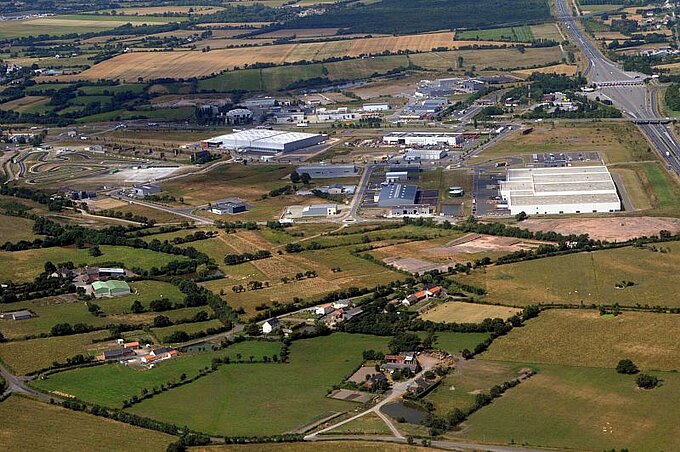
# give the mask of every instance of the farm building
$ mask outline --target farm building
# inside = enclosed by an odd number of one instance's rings
[[[406,171],[388,171],[390,172],[386,172],[386,181],[387,183],[391,183],[407,181],[408,179],[408,172]]]
[[[222,215],[229,214],[231,215],[247,211],[247,205],[242,202],[225,202],[223,203],[218,203],[212,206],[210,210],[213,214]]]
[[[264,129],[250,129],[234,133],[220,136],[202,142],[202,147],[221,147],[227,149],[278,153],[279,152],[290,152],[319,144],[325,140],[325,135]]]
[[[125,295],[132,293],[129,286],[125,281],[113,280],[107,281],[96,281],[92,283],[92,288],[94,293],[96,297],[109,296],[109,297]]]
[[[404,159],[408,161],[425,160],[438,160],[443,158],[447,155],[446,151],[437,149],[408,149],[404,155]]]
[[[334,215],[338,213],[337,204],[318,204],[316,205],[309,205],[304,207],[302,211],[302,217],[310,217],[327,216]]]
[[[98,268],[97,271],[99,278],[118,277],[124,277],[125,275],[125,269],[121,268]]]
[[[389,215],[391,217],[397,217],[420,216],[428,216],[432,214],[432,206],[425,204],[416,204],[412,205],[408,205],[396,206],[391,207]]]
[[[418,186],[413,185],[395,184],[390,184],[383,187],[380,191],[377,202],[379,207],[390,207],[407,205],[411,205],[415,204],[415,200],[418,192]]]
[[[103,354],[98,356],[98,360],[115,360],[128,359],[136,357],[134,350],[124,347],[122,348],[105,351],[104,350]]]
[[[421,146],[439,146],[443,145],[456,146],[460,145],[462,138],[462,133],[447,133],[425,132],[394,132],[383,137],[383,143],[390,145]]]
[[[134,186],[132,190],[132,195],[139,197],[145,197],[151,195],[157,194],[161,191],[160,186],[156,184],[143,184],[145,185]]]
[[[411,372],[415,373],[420,370],[420,365],[414,352],[409,352],[407,353],[402,353],[398,355],[385,355],[384,359],[385,363],[380,366],[381,371],[389,371],[409,369]]]
[[[535,168],[513,169],[508,170],[506,181],[501,181],[500,188],[500,196],[507,201],[508,207],[513,215],[522,212],[529,214],[563,214],[586,213],[613,212],[621,210],[621,204],[616,187],[610,173],[604,165],[594,166],[551,168]]]
[[[0,314],[0,319],[5,320],[25,320],[33,318],[33,314],[27,310],[20,310],[18,311],[8,312]]]
[[[308,174],[313,179],[347,177],[354,177],[357,175],[358,171],[357,167],[353,165],[312,165],[310,166],[306,166],[298,167],[296,171],[299,175]]]
[[[277,318],[273,318],[264,322],[262,326],[262,330],[263,334],[269,334],[272,332],[281,328],[281,324]]]

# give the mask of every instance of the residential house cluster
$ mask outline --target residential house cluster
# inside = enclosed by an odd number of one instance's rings
[[[384,363],[380,365],[381,371],[393,373],[396,370],[402,371],[407,369],[414,374],[418,372],[421,368],[415,352],[404,352],[404,353],[389,355],[385,355],[384,359]]]
[[[401,304],[405,306],[410,306],[418,303],[424,300],[427,300],[433,298],[441,298],[445,296],[445,291],[443,287],[439,286],[434,287],[421,290],[409,295],[402,300]]]
[[[178,355],[177,350],[167,347],[159,347],[154,349],[148,344],[142,347],[138,342],[125,342],[119,338],[118,343],[120,347],[105,351],[96,358],[101,361],[111,361],[115,360],[131,364],[137,363],[140,364],[150,364],[170,359]]]
[[[339,324],[349,320],[364,312],[361,307],[353,307],[349,301],[344,300],[331,303],[327,303],[322,305],[316,306],[314,309],[315,314],[321,316],[321,320],[331,329],[335,328]]]

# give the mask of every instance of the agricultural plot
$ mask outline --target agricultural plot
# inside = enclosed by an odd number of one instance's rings
[[[526,48],[524,52],[512,48],[500,49],[466,50],[421,53],[408,56],[413,64],[428,69],[444,71],[450,68],[458,68],[459,57],[463,58],[463,70],[475,66],[477,70],[493,69],[497,70],[508,69],[516,69],[538,67],[559,63],[562,57],[559,47],[546,47],[544,48]]]
[[[421,318],[434,322],[441,323],[478,323],[488,318],[499,318],[506,319],[518,313],[519,309],[502,306],[460,302],[446,302],[436,306],[422,314]]]
[[[542,231],[553,231],[564,235],[577,234],[587,234],[595,240],[604,240],[612,242],[630,240],[637,237],[658,235],[660,230],[667,230],[674,234],[680,231],[680,219],[675,218],[651,217],[639,217],[579,218],[563,218],[547,219],[531,218],[521,222],[521,227],[535,232]]]
[[[76,78],[94,80],[102,78],[117,79],[134,83],[137,79],[205,77],[224,71],[258,63],[269,63],[277,65],[302,61],[317,61],[335,57],[347,57],[354,58],[366,55],[374,55],[389,51],[394,53],[405,50],[416,52],[428,52],[434,49],[453,49],[469,45],[499,45],[494,41],[453,41],[453,35],[447,32],[426,34],[367,38],[342,41],[333,41],[213,50],[209,52],[190,51],[182,52],[133,52],[121,55],[96,65],[78,75]]]
[[[267,450],[273,452],[372,452],[378,449],[384,452],[416,452],[427,451],[428,448],[418,446],[394,443],[383,442],[353,441],[336,441],[285,443],[275,443],[267,444]],[[233,445],[202,447],[195,448],[196,452],[257,452],[261,451],[261,444],[242,444],[240,445]]]
[[[337,333],[330,336],[298,341],[291,345],[290,363],[284,364],[240,364],[223,366],[216,372],[195,382],[162,394],[134,406],[130,412],[170,422],[176,422],[210,433],[232,435],[270,435],[292,430],[336,411],[342,411],[352,408],[354,404],[326,398],[327,390],[347,376],[361,361],[362,351],[367,349],[384,350],[387,343],[387,338]]]
[[[156,252],[149,250],[105,245],[99,247],[103,255],[96,257],[91,256],[86,249],[67,248],[55,247],[12,252],[0,252],[0,260],[8,265],[0,267],[0,280],[5,281],[24,282],[31,281],[43,271],[45,262],[50,261],[56,264],[71,261],[77,266],[83,264],[96,265],[100,263],[117,262],[122,264],[129,268],[136,267],[148,269],[154,266],[160,267],[172,261],[188,259],[184,257]]]
[[[0,417],[3,421],[0,425],[0,434],[4,450],[22,450],[58,452],[70,452],[76,450],[84,450],[96,452],[104,452],[138,450],[163,452],[169,444],[177,439],[173,436],[96,416],[74,411],[15,395],[0,403]]]
[[[377,414],[369,414],[341,426],[328,432],[329,435],[384,435],[389,436],[393,434],[382,419]]]
[[[39,237],[38,235],[32,233],[34,221],[24,218],[12,216],[0,215],[0,244],[3,244],[7,242],[16,242],[22,240],[27,240],[31,241]],[[0,201],[0,208],[2,208],[2,204]]]
[[[627,448],[631,450],[672,450],[680,431],[677,423],[673,421],[680,415],[680,393],[677,389],[680,382],[680,377],[675,373],[656,373],[664,381],[661,387],[648,391],[638,389],[635,384],[634,377],[618,374],[612,369],[578,368],[555,365],[540,365],[538,374],[509,391],[490,405],[472,415],[459,433],[448,433],[448,437],[498,444],[521,444],[548,448],[591,451]]]
[[[482,358],[491,360],[523,362],[546,364],[562,364],[576,366],[615,368],[619,360],[626,358],[631,359],[644,371],[651,370],[674,371],[680,369],[680,358],[677,353],[677,339],[680,328],[677,317],[669,314],[626,312],[615,317],[600,316],[598,312],[574,310],[550,310],[540,314],[538,319],[530,321],[525,327],[511,331],[508,335],[496,340]]]
[[[455,38],[459,40],[481,40],[500,41],[523,42],[531,42],[535,38],[531,27],[527,26],[521,26],[519,27],[508,27],[479,30],[470,30],[458,32],[456,33]]]
[[[57,391],[75,396],[79,399],[89,402],[112,407],[120,407],[124,401],[135,395],[139,395],[142,389],[148,389],[173,381],[178,381],[183,373],[188,378],[194,377],[201,369],[210,366],[213,358],[229,357],[233,360],[241,359],[248,361],[252,355],[255,360],[261,361],[264,356],[271,357],[280,353],[280,343],[264,341],[247,341],[230,346],[226,349],[214,352],[180,354],[177,358],[159,363],[152,369],[138,369],[118,364],[106,365],[79,369],[54,374],[45,379],[33,381],[32,386],[44,391]]]
[[[154,336],[160,342],[167,342],[166,339],[173,333],[181,331],[191,334],[200,332],[204,332],[208,329],[216,329],[222,327],[223,325],[219,320],[215,319],[209,321],[181,324],[160,328],[152,328],[151,331]]]
[[[0,104],[0,110],[9,111],[14,111],[20,113],[44,113],[52,109],[47,105],[50,100],[50,97],[38,96],[24,96],[24,97]]]
[[[445,351],[453,355],[458,355],[465,349],[472,350],[480,343],[485,341],[489,337],[489,333],[468,333],[446,332],[438,332],[435,334],[436,340],[434,344],[435,348]],[[419,333],[423,339],[426,334]]]
[[[431,393],[427,395],[426,400],[434,404],[437,415],[444,416],[456,408],[464,411],[474,403],[476,394],[483,392],[487,394],[491,387],[519,377],[524,366],[515,364],[490,362],[484,360],[477,359],[470,361],[465,361],[449,372],[440,385]]]
[[[575,76],[578,72],[578,65],[560,64],[552,65],[544,67],[535,68],[515,71],[516,74],[524,76],[529,76],[535,73],[546,74],[559,74],[569,76]]]
[[[656,252],[651,249],[630,247],[586,253],[580,253],[490,267],[483,271],[473,271],[472,276],[456,277],[460,281],[483,287],[489,292],[485,297],[486,302],[517,306],[544,303],[569,303],[575,305],[605,304],[610,305],[617,303],[624,306],[661,306],[676,307],[680,304],[675,296],[677,285],[676,274],[680,264],[680,242],[669,242],[657,246]],[[622,281],[634,282],[634,286],[618,289]]]

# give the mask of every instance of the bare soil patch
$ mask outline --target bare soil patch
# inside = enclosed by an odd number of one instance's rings
[[[532,219],[522,222],[521,227],[534,231],[554,231],[565,235],[574,234],[587,234],[592,238],[597,240],[618,241],[625,241],[636,237],[656,235],[662,230],[667,230],[673,233],[680,231],[680,219],[655,217],[614,217],[612,218]]]
[[[490,252],[512,252],[529,249],[534,249],[544,243],[544,242],[508,237],[487,236],[478,234],[468,234],[460,238],[454,240],[441,247],[431,248],[425,251],[431,255],[439,257],[449,257],[461,254],[470,254]]]

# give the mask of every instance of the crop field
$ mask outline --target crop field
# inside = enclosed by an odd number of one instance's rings
[[[638,389],[632,376],[618,374],[612,369],[578,368],[555,365],[541,365],[538,374],[509,391],[490,405],[472,415],[464,424],[460,433],[450,433],[446,436],[487,443],[513,444],[571,450],[593,451],[626,448],[630,450],[672,450],[680,433],[680,428],[675,420],[680,414],[680,376],[675,373],[655,374],[663,380],[661,387],[648,391]]]
[[[15,111],[19,113],[43,113],[51,108],[46,105],[50,101],[50,97],[38,96],[27,96],[0,104],[0,110],[11,111]]]
[[[587,234],[595,240],[620,241],[630,240],[637,237],[658,235],[660,230],[667,230],[673,233],[680,232],[680,219],[676,218],[651,217],[646,216],[624,217],[570,218],[555,218],[551,219],[531,218],[524,221],[520,226],[531,231],[554,231],[564,235],[577,234]]]
[[[476,158],[478,161],[511,156],[524,155],[529,156],[534,153],[545,153],[564,152],[565,148],[572,152],[598,152],[607,164],[646,161],[654,158],[645,139],[638,130],[632,124],[574,123],[563,123],[565,124],[534,126],[534,132],[527,135],[516,134],[487,149]]]
[[[563,310],[549,310],[540,314],[538,319],[528,322],[524,328],[516,329],[493,343],[483,358],[491,360],[579,366],[615,368],[620,359],[630,358],[644,371],[652,370],[673,371],[680,369],[680,357],[677,353],[677,338],[680,331],[677,315],[650,313],[626,312],[615,317],[600,316],[597,311]]]
[[[79,354],[87,355],[110,347],[110,344],[102,343],[93,344],[93,340],[106,338],[109,334],[107,330],[83,334],[20,341],[0,343],[0,358],[17,374],[21,375],[51,366],[54,361],[63,362],[67,359]]]
[[[478,323],[487,318],[498,318],[507,319],[520,311],[519,309],[502,306],[460,302],[445,302],[427,311],[421,315],[421,318],[435,322],[462,323]]]
[[[159,342],[164,342],[167,337],[173,333],[179,331],[183,331],[189,334],[197,333],[212,328],[216,329],[224,325],[218,320],[214,319],[203,322],[198,322],[174,325],[172,326],[160,328],[153,328],[150,330]]]
[[[293,342],[291,346],[290,362],[286,364],[239,364],[223,366],[216,372],[195,382],[167,392],[134,406],[130,412],[170,422],[176,422],[205,432],[232,435],[267,435],[285,432],[305,425],[332,412],[342,411],[355,407],[351,403],[326,398],[326,393],[333,385],[341,382],[361,361],[362,351],[367,349],[384,350],[388,338],[337,333],[332,335]]]
[[[488,392],[492,386],[517,378],[523,366],[515,364],[499,363],[478,359],[470,361],[465,361],[450,372],[436,389],[425,398],[435,405],[437,415],[444,416],[455,408],[459,408],[463,411],[474,403],[475,395],[481,392]]]
[[[534,73],[547,74],[558,74],[570,76],[575,76],[578,72],[578,66],[574,65],[562,64],[563,63],[544,67],[515,71],[515,73],[521,75],[525,76],[529,76]]]
[[[526,48],[524,53],[512,48],[500,49],[466,50],[421,53],[408,56],[413,64],[429,69],[445,71],[449,68],[458,68],[458,57],[463,57],[463,69],[475,66],[478,71],[486,68],[505,69],[515,69],[544,66],[559,63],[563,57],[558,47],[546,47],[544,48]]]
[[[373,452],[378,449],[385,452],[418,452],[431,450],[428,448],[412,445],[383,442],[353,441],[332,441],[314,442],[282,443],[273,443],[267,444],[267,450],[273,452]],[[259,452],[263,449],[261,444],[239,445],[207,446],[194,448],[192,451],[199,452]]]
[[[533,36],[537,39],[541,39],[552,40],[560,43],[563,39],[556,24],[554,23],[545,23],[543,24],[530,26]]]
[[[32,230],[34,222],[31,220],[24,218],[12,216],[0,215],[0,244],[3,244],[7,242],[16,242],[20,240],[34,240],[40,236],[33,234]],[[0,202],[0,208],[2,207]]]
[[[458,32],[456,33],[455,38],[459,40],[478,40],[501,41],[524,42],[530,42],[535,38],[531,27],[527,26],[520,26],[518,27],[508,27],[478,30],[470,30]]]
[[[177,17],[127,17],[121,18],[114,16],[99,16],[95,17],[86,15],[68,15],[66,16],[57,16],[34,18],[23,20],[17,20],[3,21],[3,26],[0,32],[0,38],[12,38],[29,36],[48,35],[56,36],[73,33],[83,33],[94,32],[112,29],[130,22],[134,25],[149,24],[160,24],[172,22],[179,22],[187,18]]]
[[[205,77],[230,69],[238,68],[257,63],[270,63],[278,65],[303,61],[317,61],[335,57],[357,57],[377,54],[387,51],[396,52],[402,50],[408,50],[416,52],[428,52],[435,48],[453,49],[468,45],[494,45],[499,43],[492,41],[453,41],[453,34],[448,32],[416,35],[395,36],[333,41],[213,50],[209,52],[190,51],[182,52],[130,52],[105,61],[79,74],[78,78],[95,80],[102,78],[136,81],[140,78],[147,79],[170,77],[174,78]]]
[[[517,306],[542,303],[601,304],[612,305],[616,303],[626,306],[680,306],[680,302],[675,295],[677,287],[676,273],[680,265],[680,242],[668,242],[657,246],[668,252],[654,251],[650,249],[629,247],[609,250],[573,254],[490,267],[485,272],[475,271],[468,277],[459,277],[460,281],[486,288],[489,294],[484,297],[486,302]],[[625,280],[633,282],[633,286],[621,290],[615,286]]]
[[[138,369],[118,364],[105,365],[79,369],[54,374],[45,379],[33,381],[32,386],[44,391],[58,391],[75,396],[80,399],[89,402],[112,407],[120,407],[124,401],[135,395],[139,395],[142,389],[148,389],[173,381],[179,381],[181,375],[186,374],[187,378],[192,378],[202,369],[211,365],[212,358],[229,356],[233,360],[242,359],[248,361],[250,356],[261,361],[264,355],[270,357],[280,352],[280,343],[264,341],[247,341],[230,346],[226,349],[214,352],[183,354],[174,359],[159,363],[152,369]]]
[[[475,346],[484,341],[489,337],[489,333],[468,333],[446,332],[437,332],[435,335],[436,338],[435,347],[441,350],[443,350],[453,355],[457,355],[465,349],[472,350],[476,347]]]
[[[55,247],[12,252],[0,251],[0,260],[8,265],[0,267],[0,280],[5,281],[24,282],[33,280],[39,273],[43,272],[45,262],[50,261],[56,264],[71,261],[77,266],[84,264],[94,265],[109,262],[118,262],[124,264],[127,268],[136,267],[148,269],[154,266],[159,267],[175,260],[187,260],[185,257],[156,252],[149,250],[105,245],[100,247],[103,255],[96,257],[91,256],[87,249]]]
[[[60,452],[71,452],[75,450],[84,450],[96,452],[127,451],[132,450],[165,451],[169,443],[174,442],[176,438],[166,434],[133,426],[101,417],[73,411],[55,405],[51,405],[15,395],[0,403],[0,434],[4,451],[21,450]]]

